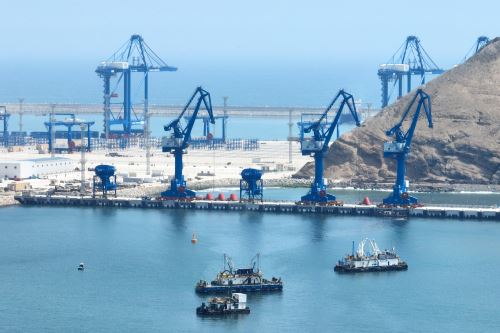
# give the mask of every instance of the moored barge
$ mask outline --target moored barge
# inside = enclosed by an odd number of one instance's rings
[[[242,292],[259,292],[282,291],[283,287],[283,283],[280,278],[273,277],[269,280],[264,277],[259,265],[260,257],[258,253],[252,260],[249,268],[234,269],[231,258],[224,254],[224,266],[222,271],[217,274],[215,280],[208,282],[204,280],[200,280],[196,285],[195,290],[198,293],[219,293]]]
[[[354,253],[354,241],[352,247],[352,253],[346,256],[336,264],[334,271],[341,273],[372,272],[408,270],[408,265],[397,254],[394,248],[390,250],[385,250],[381,251],[374,240],[364,239],[359,243],[357,251]],[[366,246],[368,245],[372,248],[370,253],[366,251]]]

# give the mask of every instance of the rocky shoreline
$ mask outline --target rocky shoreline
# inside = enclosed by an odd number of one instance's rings
[[[496,192],[500,193],[500,185],[463,184],[448,184],[423,183],[419,184],[412,184],[412,190],[418,192],[474,192]],[[149,196],[153,197],[157,196],[168,188],[170,184],[154,184],[156,185],[142,186],[137,188],[125,189],[118,192],[118,196],[133,197]],[[230,188],[239,187],[239,179],[227,178],[228,179],[209,180],[194,182],[190,182],[190,188],[194,190],[205,190],[213,188]],[[341,182],[328,185],[331,188],[338,188],[364,190],[387,190],[392,188],[393,183],[372,183]],[[264,180],[265,187],[279,187],[286,188],[309,187],[312,180],[306,179],[285,178],[287,179],[272,179]]]
[[[10,195],[1,195],[0,198],[0,207],[3,207],[15,205],[19,204],[14,198],[14,194]]]

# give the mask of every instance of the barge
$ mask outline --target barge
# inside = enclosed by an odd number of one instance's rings
[[[214,293],[245,292],[261,292],[282,291],[283,287],[283,283],[280,278],[273,278],[269,280],[264,278],[259,263],[260,259],[260,255],[258,254],[252,259],[250,267],[246,268],[234,269],[231,258],[224,253],[224,266],[222,271],[217,274],[216,279],[210,282],[201,280],[196,284],[195,291],[199,293],[207,294]]]
[[[200,316],[221,316],[235,314],[250,314],[250,308],[246,304],[246,294],[240,293],[234,293],[229,297],[215,297],[208,300],[208,305],[203,302],[200,307],[196,308],[196,314]]]
[[[337,265],[335,266],[334,271],[341,273],[373,272],[388,271],[393,271],[408,270],[408,264],[399,258],[394,248],[390,250],[385,250],[381,251],[374,240],[364,239],[359,243],[357,251],[354,253],[354,241],[352,247],[352,252],[350,255],[346,255],[344,259],[338,261]],[[371,249],[371,254],[366,251],[366,245],[370,245]]]

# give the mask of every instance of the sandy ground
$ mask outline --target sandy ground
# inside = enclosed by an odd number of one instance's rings
[[[299,142],[292,142],[292,162],[289,164],[289,143],[285,141],[260,141],[260,149],[251,151],[235,150],[199,150],[191,149],[184,156],[184,174],[189,186],[195,188],[201,188],[225,186],[239,184],[240,174],[243,169],[249,167],[259,169],[266,168],[270,171],[264,174],[263,180],[274,184],[285,185],[290,182],[306,183],[302,181],[292,181],[291,176],[307,162],[313,158],[301,155]],[[122,190],[123,195],[137,196],[151,193],[166,188],[168,180],[174,173],[174,158],[170,154],[152,150],[151,165],[151,175],[146,175],[146,164],[145,151],[138,149],[130,149],[122,151],[99,151],[86,153],[86,182],[91,182],[94,172],[87,170],[101,164],[110,164],[116,167],[118,176],[117,181],[129,188]],[[61,185],[73,184],[74,188],[78,186],[81,176],[79,171],[51,175],[43,179],[26,180],[35,191],[45,191],[50,188],[54,188],[54,183]],[[40,154],[31,146],[19,152],[0,151],[0,160],[19,160],[47,157],[51,154]],[[77,167],[80,168],[81,153],[72,154],[57,154],[56,156],[69,158],[75,161]],[[109,156],[109,152],[119,154],[119,156]],[[7,186],[4,180],[2,188]],[[5,201],[1,200],[0,205]]]

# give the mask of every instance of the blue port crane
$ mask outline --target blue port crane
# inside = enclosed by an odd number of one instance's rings
[[[487,45],[490,41],[489,37],[485,36],[479,36],[477,40],[475,46],[475,50],[474,54],[477,54],[483,47]]]
[[[463,60],[464,61],[471,57],[472,56],[476,55],[479,51],[487,45],[490,41],[489,37],[485,36],[479,36],[476,41],[469,50],[465,56]]]
[[[403,77],[406,77],[407,85],[407,93],[411,92],[412,79],[412,75],[416,75],[420,76],[420,83],[424,85],[426,78],[425,74],[440,74],[444,72],[431,58],[421,44],[420,40],[415,36],[408,36],[406,40],[395,53],[386,63],[379,66],[378,73],[382,86],[382,107],[386,107],[389,102],[389,82],[394,81],[394,85],[398,84],[398,98],[403,97]]]
[[[418,199],[408,194],[408,184],[405,179],[406,173],[406,162],[411,146],[414,134],[422,107],[426,113],[429,128],[433,127],[430,96],[421,89],[418,89],[405,110],[400,121],[385,133],[390,137],[394,137],[393,141],[384,142],[384,157],[396,159],[396,181],[391,195],[383,200],[383,205],[396,206],[409,206],[418,204]],[[404,133],[402,126],[405,120],[414,106],[418,99],[418,102],[408,130]]]
[[[3,128],[2,135],[3,143],[4,147],[7,147],[9,143],[8,120],[9,122],[10,115],[7,111],[6,107],[4,106],[0,106],[0,121],[2,122]]]
[[[91,145],[91,127],[96,122],[92,121],[88,121],[77,119],[74,113],[51,113],[48,121],[44,123],[47,128],[49,152],[54,150],[59,152],[64,150],[70,153],[76,148],[73,139],[73,135],[72,128],[75,126],[79,126],[83,125],[86,127],[87,137],[87,141],[86,148],[82,137],[81,139],[81,145],[80,149],[85,149],[90,152],[92,148]],[[56,142],[52,142],[53,136],[53,132],[57,126],[62,126],[66,127],[67,148],[54,148]],[[69,116],[64,119],[56,119],[56,116]]]
[[[118,50],[110,57],[99,65],[95,71],[104,80],[104,129],[106,137],[115,136],[128,136],[143,133],[144,117],[139,117],[135,111],[132,99],[132,73],[142,73],[144,81],[143,110],[143,115],[146,116],[148,112],[149,86],[149,72],[167,72],[176,71],[178,68],[167,65],[146,43],[140,35],[135,34]],[[118,98],[117,88],[123,80],[123,102],[112,103],[110,98]],[[116,87],[112,89],[111,84],[111,78],[117,77]],[[113,114],[112,107],[115,104],[119,105],[119,112]],[[115,126],[119,126],[117,130]]]
[[[312,137],[307,137],[301,134],[301,152],[303,156],[314,156],[315,169],[314,180],[311,186],[310,192],[301,198],[301,202],[305,203],[324,204],[331,203],[336,201],[336,197],[327,193],[327,187],[323,178],[324,167],[323,162],[324,154],[328,151],[329,143],[335,130],[338,125],[343,110],[347,106],[355,122],[356,126],[360,126],[360,121],[357,112],[353,96],[344,90],[340,90],[321,116],[318,120],[309,125],[302,125],[305,126],[301,131],[305,134],[312,132]],[[340,104],[334,117],[329,126],[324,126],[329,112],[332,111],[334,106],[340,100]]]
[[[162,152],[168,152],[174,155],[175,161],[175,173],[174,177],[171,181],[170,189],[161,193],[161,197],[169,199],[178,199],[185,200],[194,198],[196,193],[188,188],[183,175],[183,154],[185,154],[191,139],[191,133],[201,107],[203,106],[207,112],[210,119],[210,123],[215,124],[213,113],[210,93],[201,87],[197,87],[189,100],[177,118],[170,122],[168,125],[164,126],[164,130],[168,132],[171,131],[170,136],[162,139]],[[187,124],[184,128],[181,123],[185,113],[190,108],[191,104],[197,97],[197,101],[188,119]]]

